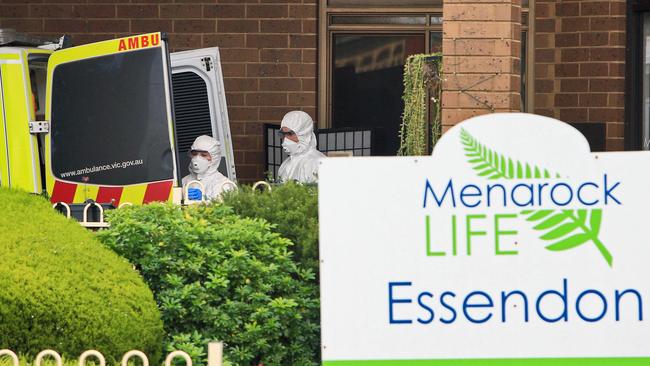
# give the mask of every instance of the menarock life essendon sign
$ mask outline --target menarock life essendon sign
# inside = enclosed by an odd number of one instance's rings
[[[444,134],[431,157],[377,158],[341,158],[324,160],[319,173],[323,365],[339,366],[368,365],[650,365],[650,247],[648,210],[650,206],[650,152],[591,153],[586,139],[574,128],[557,120],[526,114],[499,114],[472,118]]]

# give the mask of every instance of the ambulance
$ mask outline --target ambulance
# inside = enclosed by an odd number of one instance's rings
[[[66,38],[51,41],[29,37],[11,30],[0,29],[0,186],[19,189],[38,194],[46,194],[54,205],[86,207],[90,203],[112,208],[125,204],[142,204],[155,201],[183,201],[181,178],[188,173],[188,151],[194,139],[204,133],[222,141],[223,155],[219,170],[231,180],[237,180],[218,47],[170,54],[167,36],[163,33],[151,33],[66,48]]]

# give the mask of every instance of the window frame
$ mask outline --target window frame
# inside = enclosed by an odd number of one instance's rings
[[[332,104],[332,72],[333,40],[334,34],[346,33],[381,34],[425,34],[425,50],[430,51],[430,32],[435,31],[442,32],[442,24],[432,24],[431,16],[443,17],[443,11],[442,4],[437,6],[371,7],[338,7],[328,5],[328,0],[319,0],[318,41],[318,97],[317,104],[318,128],[331,128]],[[522,21],[525,17],[528,22],[523,22],[521,30],[526,32],[526,77],[525,82],[527,99],[521,111],[534,111],[534,22],[534,0],[530,0],[527,8],[522,7]],[[427,19],[426,25],[384,24],[380,25],[358,24],[331,24],[331,15],[369,16],[380,16],[384,15],[403,16],[425,15]]]
[[[625,150],[642,150],[644,146],[643,125],[643,61],[643,17],[644,13],[650,12],[650,4],[646,2],[638,0],[631,0],[627,2],[626,21],[626,42],[625,109],[625,131],[624,144]]]

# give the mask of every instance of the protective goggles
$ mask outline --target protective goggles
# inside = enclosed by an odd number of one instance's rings
[[[190,157],[201,156],[206,157],[210,156],[210,153],[206,151],[200,150],[191,150],[187,153]]]
[[[286,131],[278,130],[277,133],[278,136],[283,137],[290,136],[294,136],[296,134],[295,132],[290,130],[288,131]]]

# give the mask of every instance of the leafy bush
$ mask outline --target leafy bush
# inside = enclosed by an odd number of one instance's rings
[[[174,348],[183,349],[194,358],[205,359],[205,346],[209,340],[224,340],[226,357],[236,365],[314,365],[319,356],[318,289],[313,283],[313,272],[299,268],[292,259],[289,247],[291,243],[270,230],[270,225],[263,220],[242,218],[234,214],[230,208],[222,205],[200,205],[183,208],[161,204],[153,204],[141,207],[129,207],[114,211],[107,217],[112,227],[99,235],[108,246],[135,263],[152,289],[163,315],[166,330],[169,336],[166,342],[168,349]]]
[[[135,348],[142,350],[156,363],[161,357],[163,333],[162,321],[151,292],[129,263],[98,243],[91,232],[54,211],[45,199],[22,192],[0,189],[0,312],[0,349],[7,348],[31,357],[42,350],[50,348],[69,358],[75,358],[88,349],[98,349],[110,361],[119,361],[125,352]]]
[[[224,197],[224,204],[232,207],[235,213],[241,216],[251,218],[261,218],[274,225],[274,230],[294,243],[293,249],[296,259],[306,268],[310,268],[314,273],[318,273],[318,229],[318,194],[317,187],[312,185],[303,185],[290,182],[286,184],[274,186],[271,192],[264,192],[254,191],[249,187],[240,187],[239,190],[227,193]]]

